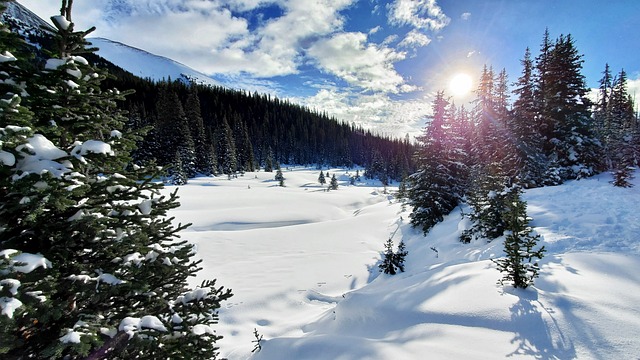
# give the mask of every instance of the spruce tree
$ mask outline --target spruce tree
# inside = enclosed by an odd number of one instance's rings
[[[425,234],[436,224],[444,219],[445,215],[449,214],[458,204],[464,192],[464,179],[457,175],[462,172],[463,163],[458,161],[462,152],[458,149],[449,145],[452,137],[450,132],[451,126],[451,113],[448,108],[449,102],[445,99],[444,92],[440,91],[437,94],[432,106],[433,110],[432,118],[423,135],[418,139],[421,143],[421,147],[417,150],[415,158],[418,168],[417,172],[409,176],[407,189],[408,199],[407,203],[412,207],[411,222],[414,227],[420,227]]]
[[[218,157],[217,161],[220,173],[230,176],[236,174],[237,166],[236,147],[233,134],[226,118],[223,118],[222,124],[218,127],[216,142],[216,153]]]
[[[57,30],[54,34],[58,44],[55,56],[27,82],[28,101],[12,101],[7,104],[17,110],[8,114],[2,104],[2,151],[13,154],[15,161],[4,161],[12,157],[2,153],[2,177],[0,189],[0,281],[17,285],[2,293],[16,308],[9,314],[0,315],[0,352],[3,358],[48,358],[52,359],[109,358],[133,359],[186,358],[216,358],[218,354],[215,342],[221,338],[213,331],[220,302],[231,297],[231,292],[215,285],[214,281],[206,281],[198,289],[189,289],[187,279],[199,271],[198,261],[193,260],[193,246],[179,239],[177,234],[187,226],[173,226],[166,212],[178,206],[176,192],[166,196],[161,195],[162,184],[151,181],[159,176],[155,167],[132,166],[130,153],[137,136],[124,130],[125,117],[117,110],[116,102],[126,94],[115,89],[103,90],[100,85],[107,75],[78,54],[86,50],[84,38],[90,31],[76,32],[71,19],[71,1],[62,1],[61,15],[52,18]],[[7,133],[16,139],[6,143]]]
[[[323,172],[324,171],[321,171],[319,176],[318,178],[318,182],[322,185],[324,185],[326,182],[325,176]]]
[[[516,288],[526,288],[533,284],[535,278],[538,277],[540,268],[536,259],[541,259],[545,250],[544,246],[538,248],[537,244],[540,236],[538,235],[532,235],[533,229],[528,225],[531,219],[527,217],[526,208],[526,202],[521,199],[521,189],[516,186],[509,188],[505,201],[507,208],[506,217],[506,228],[507,234],[504,243],[504,250],[506,258],[491,260],[498,266],[498,270],[503,273],[503,277],[499,280],[499,284],[504,285],[505,282],[510,282]]]
[[[276,163],[276,171],[275,180],[278,181],[280,187],[284,187],[284,181],[285,179],[282,172],[281,167],[279,163]]]
[[[539,186],[544,182],[543,177],[546,167],[546,160],[543,153],[541,136],[539,136],[540,120],[535,95],[534,65],[529,48],[527,48],[524,57],[521,61],[523,67],[522,74],[516,82],[513,92],[516,96],[508,128],[510,129],[515,143],[515,152],[517,168],[517,181],[525,187],[534,187]]]
[[[382,262],[378,265],[380,272],[391,275],[395,275],[399,272],[404,272],[404,265],[405,259],[408,254],[406,247],[403,241],[399,243],[397,253],[393,249],[394,245],[393,241],[390,237],[385,243],[385,250],[383,256]]]
[[[207,138],[201,111],[201,105],[198,93],[198,86],[193,83],[190,86],[190,90],[184,107],[185,115],[188,121],[192,139],[194,144],[194,172],[200,174],[207,176],[212,175],[215,169],[212,155],[211,144]]]
[[[332,190],[337,190],[339,186],[338,181],[334,173],[331,178],[329,188]]]

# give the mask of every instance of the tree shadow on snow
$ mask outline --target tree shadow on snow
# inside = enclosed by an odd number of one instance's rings
[[[506,355],[508,357],[518,356],[519,357],[523,355],[537,359],[573,359],[577,357],[575,348],[571,340],[566,338],[552,315],[552,311],[546,309],[538,299],[538,292],[532,289],[525,290],[509,289],[508,292],[513,295],[518,297],[518,301],[510,307],[511,317],[511,322],[514,327],[514,337],[511,341],[512,344],[516,344],[517,348],[512,352]],[[539,309],[543,309],[544,313]]]

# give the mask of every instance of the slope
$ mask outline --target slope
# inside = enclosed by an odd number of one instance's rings
[[[490,259],[501,255],[502,239],[465,245],[456,240],[464,224],[456,211],[424,237],[408,225],[406,212],[374,183],[361,182],[349,187],[345,170],[333,170],[341,180],[339,191],[325,192],[316,182],[319,170],[294,169],[285,172],[287,188],[277,187],[272,173],[249,173],[236,180],[201,178],[180,189],[183,206],[173,212],[178,220],[195,222],[182,236],[196,243],[205,269],[196,281],[214,277],[237,293],[221,312],[222,350],[229,359],[413,359],[512,358],[573,359],[629,358],[640,352],[640,345],[635,339],[640,327],[640,248],[638,244],[640,216],[635,209],[640,196],[638,188],[622,189],[610,186],[608,174],[555,187],[530,190],[525,194],[534,226],[549,250],[542,263],[542,272],[534,287],[524,291],[496,285],[499,275]],[[393,277],[379,274],[376,267],[385,240],[393,234],[396,245],[402,238],[408,245],[407,272]],[[261,352],[251,354],[254,327],[265,339]]]
[[[146,51],[118,42],[102,38],[90,38],[89,41],[95,46],[99,48],[97,54],[114,64],[126,70],[139,77],[158,81],[170,79],[175,80],[181,79],[188,82],[193,81],[199,84],[210,85],[221,85],[207,75],[197,71],[187,66],[165,57],[152,54]]]

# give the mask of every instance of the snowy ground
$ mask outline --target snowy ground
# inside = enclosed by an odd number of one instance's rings
[[[171,213],[180,221],[194,224],[181,235],[197,245],[204,269],[194,285],[207,278],[218,278],[218,284],[233,289],[234,297],[223,305],[218,332],[225,337],[220,343],[222,354],[231,360],[240,359],[487,359],[510,358],[550,359],[640,359],[640,245],[640,181],[631,189],[613,188],[607,175],[554,187],[530,190],[525,194],[530,216],[548,251],[542,262],[542,272],[534,287],[524,291],[496,285],[500,276],[490,258],[502,255],[502,239],[465,245],[457,241],[461,218],[458,210],[424,237],[408,225],[408,216],[379,183],[364,181],[349,187],[346,170],[332,169],[342,183],[337,191],[326,192],[317,184],[318,170],[295,168],[285,172],[286,188],[278,187],[271,173],[250,173],[231,181],[224,178],[197,178],[179,190],[182,206]],[[403,238],[409,251],[406,272],[395,276],[380,275],[376,267],[385,241],[393,234],[396,244]],[[262,351],[252,354],[254,328],[264,336]]]

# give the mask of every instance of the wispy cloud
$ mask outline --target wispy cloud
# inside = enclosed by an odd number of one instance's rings
[[[462,14],[461,15],[461,19],[467,21],[465,20],[469,20],[471,17],[471,13],[467,12],[466,12]]]
[[[415,29],[412,29],[398,45],[405,48],[422,47],[427,46],[432,40],[426,35],[422,33]]]
[[[320,90],[315,96],[302,99],[294,99],[311,108],[320,109],[337,118],[347,122],[352,123],[377,133],[400,136],[408,133],[412,138],[420,134],[425,124],[427,116],[431,114],[431,97],[411,100],[398,100],[392,99],[386,94],[379,93],[373,94],[364,94],[351,91],[347,89],[341,89],[328,87]]]
[[[436,0],[396,0],[387,6],[389,13],[388,22],[394,25],[409,25],[419,29],[424,29],[437,31],[442,29],[450,23],[450,18],[446,16],[442,10],[437,4]]]
[[[393,67],[393,63],[406,58],[405,53],[396,51],[388,47],[367,43],[367,34],[356,32],[339,33],[330,38],[317,41],[308,51],[309,55],[315,59],[319,68],[326,72],[336,75],[350,84],[365,90],[398,93],[405,81]]]

